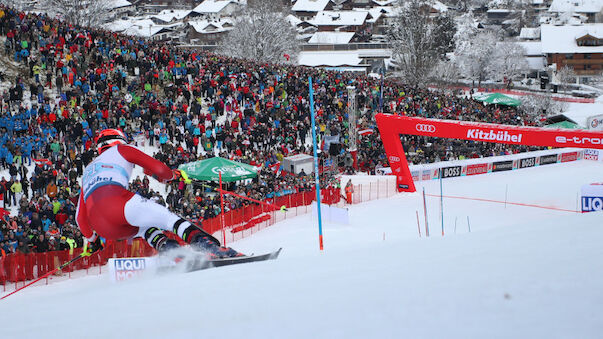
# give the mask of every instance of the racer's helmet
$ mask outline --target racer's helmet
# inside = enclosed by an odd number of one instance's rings
[[[97,145],[97,151],[99,155],[106,150],[116,145],[121,144],[127,144],[127,139],[125,135],[122,131],[115,129],[104,129],[96,136],[95,141]]]

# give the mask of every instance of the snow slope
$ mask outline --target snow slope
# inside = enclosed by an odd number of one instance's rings
[[[431,237],[425,239],[421,194],[397,194],[392,198],[350,206],[351,225],[324,224],[325,252],[318,251],[317,223],[308,214],[287,220],[231,245],[242,251],[259,253],[283,246],[284,250],[278,260],[189,273],[144,278],[119,284],[112,284],[106,275],[93,275],[42,286],[28,288],[0,302],[4,311],[0,321],[2,337],[9,338],[138,338],[435,338],[498,338],[521,337],[554,338],[598,338],[603,328],[600,312],[603,301],[603,246],[603,213],[575,214],[577,194],[582,184],[602,181],[603,163],[580,161],[488,175],[443,180],[444,195],[469,197],[503,201],[498,203],[458,199],[444,199],[445,237],[441,236],[440,197],[427,198]],[[421,183],[429,194],[439,194],[439,181]],[[533,204],[565,210],[559,210],[513,205],[508,203]],[[423,238],[418,236],[416,215],[419,211]],[[468,233],[467,216],[473,232]]]

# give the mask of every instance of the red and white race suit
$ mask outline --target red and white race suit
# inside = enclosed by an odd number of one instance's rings
[[[82,187],[76,214],[76,221],[83,235],[90,240],[95,233],[108,240],[113,240],[143,236],[145,231],[152,227],[170,231],[174,225],[180,218],[165,207],[127,190],[134,165],[138,165],[144,168],[144,173],[164,182],[173,178],[173,173],[171,169],[161,162],[147,155],[135,147],[129,145],[121,144],[110,148],[101,154],[85,168],[82,180]]]

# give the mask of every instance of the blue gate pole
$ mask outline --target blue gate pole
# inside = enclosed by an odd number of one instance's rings
[[[319,245],[321,252],[323,249],[323,237],[322,230],[321,207],[321,200],[320,187],[318,165],[317,145],[316,128],[315,120],[314,107],[313,90],[312,77],[309,77],[309,90],[310,102],[311,124],[312,129],[313,149],[314,164],[315,182],[316,191],[317,209],[318,216],[319,236]]]

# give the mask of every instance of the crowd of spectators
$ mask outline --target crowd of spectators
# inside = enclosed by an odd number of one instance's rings
[[[0,7],[0,41],[4,46],[0,58],[25,71],[15,76],[6,76],[0,99],[0,168],[9,172],[0,182],[0,190],[5,208],[18,212],[4,216],[0,231],[0,247],[6,253],[63,249],[81,245],[82,239],[74,220],[80,187],[78,181],[86,164],[94,158],[93,138],[96,132],[106,128],[120,128],[135,142],[155,146],[158,152],[153,155],[171,167],[216,155],[261,167],[258,179],[229,188],[240,194],[260,200],[312,188],[312,178],[304,175],[287,175],[276,171],[279,162],[288,155],[311,152],[311,138],[308,77],[313,76],[318,131],[321,138],[339,136],[341,151],[337,154],[321,153],[321,163],[331,165],[330,175],[350,168],[346,151],[348,140],[347,86],[355,86],[359,112],[357,129],[372,129],[376,132],[360,137],[358,144],[358,166],[360,171],[374,173],[376,167],[388,165],[373,117],[382,102],[384,112],[406,115],[529,125],[535,122],[515,109],[489,106],[439,90],[411,88],[401,83],[386,81],[381,102],[379,80],[352,73],[343,73],[283,64],[264,64],[191,50],[99,29],[84,28],[39,14],[18,12],[8,7]],[[220,205],[209,187],[176,182],[168,185],[165,192],[152,191],[148,177],[133,180],[131,189],[168,207],[187,218],[198,221],[213,217],[220,213]],[[430,162],[442,159],[493,155],[518,151],[508,146],[458,142],[409,137],[404,139],[412,163]],[[237,208],[248,202],[230,197],[225,204],[227,209]],[[333,175],[322,178],[324,186],[335,184]]]

